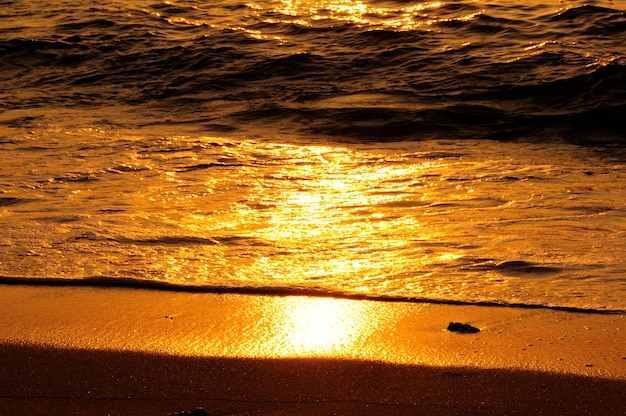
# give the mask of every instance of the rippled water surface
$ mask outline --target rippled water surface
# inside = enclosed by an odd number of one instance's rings
[[[406,142],[390,144],[321,145],[287,144],[257,140],[239,141],[205,137],[136,137],[84,131],[33,138],[28,136],[3,143],[1,217],[0,276],[80,278],[98,276],[146,279],[181,285],[224,287],[285,288],[308,291],[447,300],[535,304],[624,310],[625,186],[624,159],[606,151],[563,145],[469,141]]]
[[[86,3],[2,0],[0,16],[0,91],[4,109],[0,121],[9,126],[33,127],[72,123],[94,123],[135,128],[146,125],[193,126],[197,133],[245,137],[310,137],[371,140],[442,138],[493,138],[503,140],[520,137],[565,138],[571,141],[624,141],[621,117],[626,111],[625,18],[623,0],[586,2],[542,0],[437,2],[362,0],[259,0],[246,3],[230,0],[211,1],[101,0]]]
[[[306,0],[209,1],[99,0],[89,2],[0,0],[0,276],[4,279],[103,279],[91,282],[167,283],[172,290],[189,288],[277,290],[409,299],[536,305],[626,311],[624,158],[626,99],[626,4],[623,0],[590,2],[541,0],[486,1]]]

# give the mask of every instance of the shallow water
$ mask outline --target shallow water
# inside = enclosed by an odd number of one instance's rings
[[[624,134],[622,118],[626,110],[625,1],[462,1],[448,2],[311,0],[186,2],[96,0],[88,3],[0,0],[0,275],[10,279],[87,279],[94,284],[142,285],[164,281],[172,291],[191,288],[318,293],[454,302],[515,304],[626,311],[624,249]]]
[[[154,280],[179,285],[237,288],[260,288],[449,301],[511,303],[626,310],[623,253],[626,248],[624,152],[565,145],[476,141],[440,141],[338,145],[287,144],[260,140],[238,141],[207,137],[138,137],[89,132],[18,138],[2,144],[0,171],[3,182],[0,248],[0,276],[78,278],[97,276]]]

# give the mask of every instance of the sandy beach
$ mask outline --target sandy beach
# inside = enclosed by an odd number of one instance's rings
[[[626,0],[438,0],[98,0],[86,1],[0,0],[0,416],[440,416],[579,416],[626,416]]]
[[[591,314],[535,309],[368,301],[294,296],[270,296],[223,294],[196,294],[108,288],[1,286],[0,293],[1,386],[0,405],[2,415],[164,415],[188,412],[201,408],[211,415],[327,415],[502,414],[623,415],[626,392],[626,319],[621,314]],[[461,334],[445,330],[450,321],[468,323],[480,329],[478,334]]]

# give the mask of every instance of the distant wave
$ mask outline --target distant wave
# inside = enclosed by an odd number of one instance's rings
[[[114,278],[101,276],[82,278],[33,278],[0,276],[0,284],[7,285],[15,285],[49,287],[69,287],[118,288],[189,293],[230,294],[281,296],[331,297],[345,299],[393,302],[421,303],[466,306],[508,307],[532,309],[544,309],[578,313],[605,314],[624,314],[626,310],[612,309],[601,309],[552,305],[482,301],[464,301],[440,299],[381,295],[372,295],[357,293],[350,293],[313,288],[274,286],[264,286],[260,287],[248,286],[239,286],[235,287],[203,285],[179,284],[161,281],[127,278]]]
[[[578,142],[626,142],[622,121],[626,108],[626,48],[621,40],[626,34],[626,17],[621,10],[584,4],[557,12],[536,4],[484,8],[472,2],[458,1],[413,16],[408,27],[396,27],[381,14],[369,24],[301,15],[307,23],[296,23],[296,17],[273,9],[252,11],[248,6],[226,1],[195,7],[154,4],[144,9],[117,10],[93,7],[82,10],[56,10],[47,33],[35,38],[21,26],[0,31],[0,91],[7,109],[66,107],[98,108],[119,104],[130,105],[164,123],[192,123],[207,131],[263,135],[271,125],[269,133],[366,141],[439,138],[476,139],[558,138]],[[400,14],[404,1],[389,10]],[[376,102],[363,99],[374,94],[382,98]],[[4,122],[18,127],[24,119]],[[104,114],[102,118],[115,119],[115,115]],[[219,16],[229,16],[227,25]],[[211,11],[219,11],[211,21]]]

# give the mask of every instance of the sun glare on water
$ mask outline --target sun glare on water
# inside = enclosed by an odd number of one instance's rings
[[[411,30],[423,24],[426,17],[426,24],[430,24],[427,11],[441,6],[442,2],[427,2],[407,5],[399,7],[395,6],[387,7],[370,1],[352,0],[282,0],[274,6],[273,12],[286,17],[294,17],[290,22],[306,26],[312,25],[314,21],[323,21],[328,20],[344,22],[365,26],[371,26],[378,29]],[[263,11],[263,7],[256,5],[249,5],[259,11]]]

